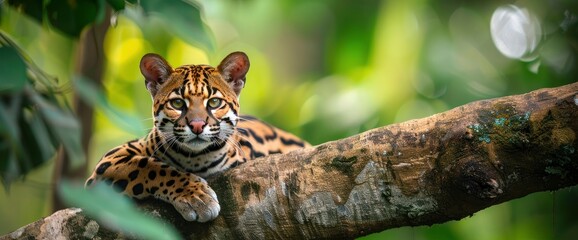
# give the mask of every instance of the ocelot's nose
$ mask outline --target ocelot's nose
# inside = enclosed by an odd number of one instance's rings
[[[203,120],[199,119],[194,119],[189,122],[189,126],[191,129],[193,133],[198,134],[202,133],[203,129],[206,124],[207,123]]]

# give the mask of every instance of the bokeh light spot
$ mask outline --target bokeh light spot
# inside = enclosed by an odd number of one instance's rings
[[[540,41],[541,35],[541,27],[539,21],[526,9],[513,5],[498,7],[494,12],[491,19],[490,27],[492,39],[498,50],[506,57],[526,61],[534,60],[536,56],[531,56]]]
[[[115,64],[124,65],[128,61],[135,58],[139,58],[141,53],[143,52],[144,47],[144,43],[142,38],[130,38],[120,42],[117,46],[110,49],[109,60]]]
[[[196,65],[201,64],[209,64],[208,56],[204,51],[199,48],[190,45],[178,38],[174,38],[169,44],[168,49],[167,60],[176,67],[176,66],[192,64]]]

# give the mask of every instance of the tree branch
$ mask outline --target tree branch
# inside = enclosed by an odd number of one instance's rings
[[[146,209],[155,211],[175,225],[186,238],[230,239],[329,238],[352,238],[401,226],[429,225],[463,218],[487,207],[540,191],[550,191],[578,184],[578,142],[575,137],[578,130],[578,82],[558,88],[538,90],[527,94],[474,102],[430,117],[374,129],[351,137],[283,155],[274,155],[248,163],[208,180],[217,193],[222,207],[220,215],[215,221],[205,224],[185,222],[170,205],[151,200],[140,204]]]

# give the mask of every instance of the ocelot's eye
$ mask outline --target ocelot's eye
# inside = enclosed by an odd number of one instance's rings
[[[170,104],[173,108],[178,109],[183,109],[185,105],[185,101],[182,99],[172,99],[171,101],[170,99]]]
[[[220,107],[222,102],[223,101],[219,98],[212,98],[207,101],[207,106],[211,109],[215,109]]]

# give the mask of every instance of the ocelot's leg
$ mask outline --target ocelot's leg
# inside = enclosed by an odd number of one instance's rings
[[[220,207],[215,193],[202,178],[190,173],[180,171],[162,162],[150,157],[135,155],[116,155],[104,157],[98,164],[91,176],[86,182],[86,187],[90,186],[96,181],[110,181],[115,188],[127,195],[135,198],[140,199],[152,196],[170,203],[177,209],[186,220],[204,222],[211,220],[217,217],[220,210]]]

